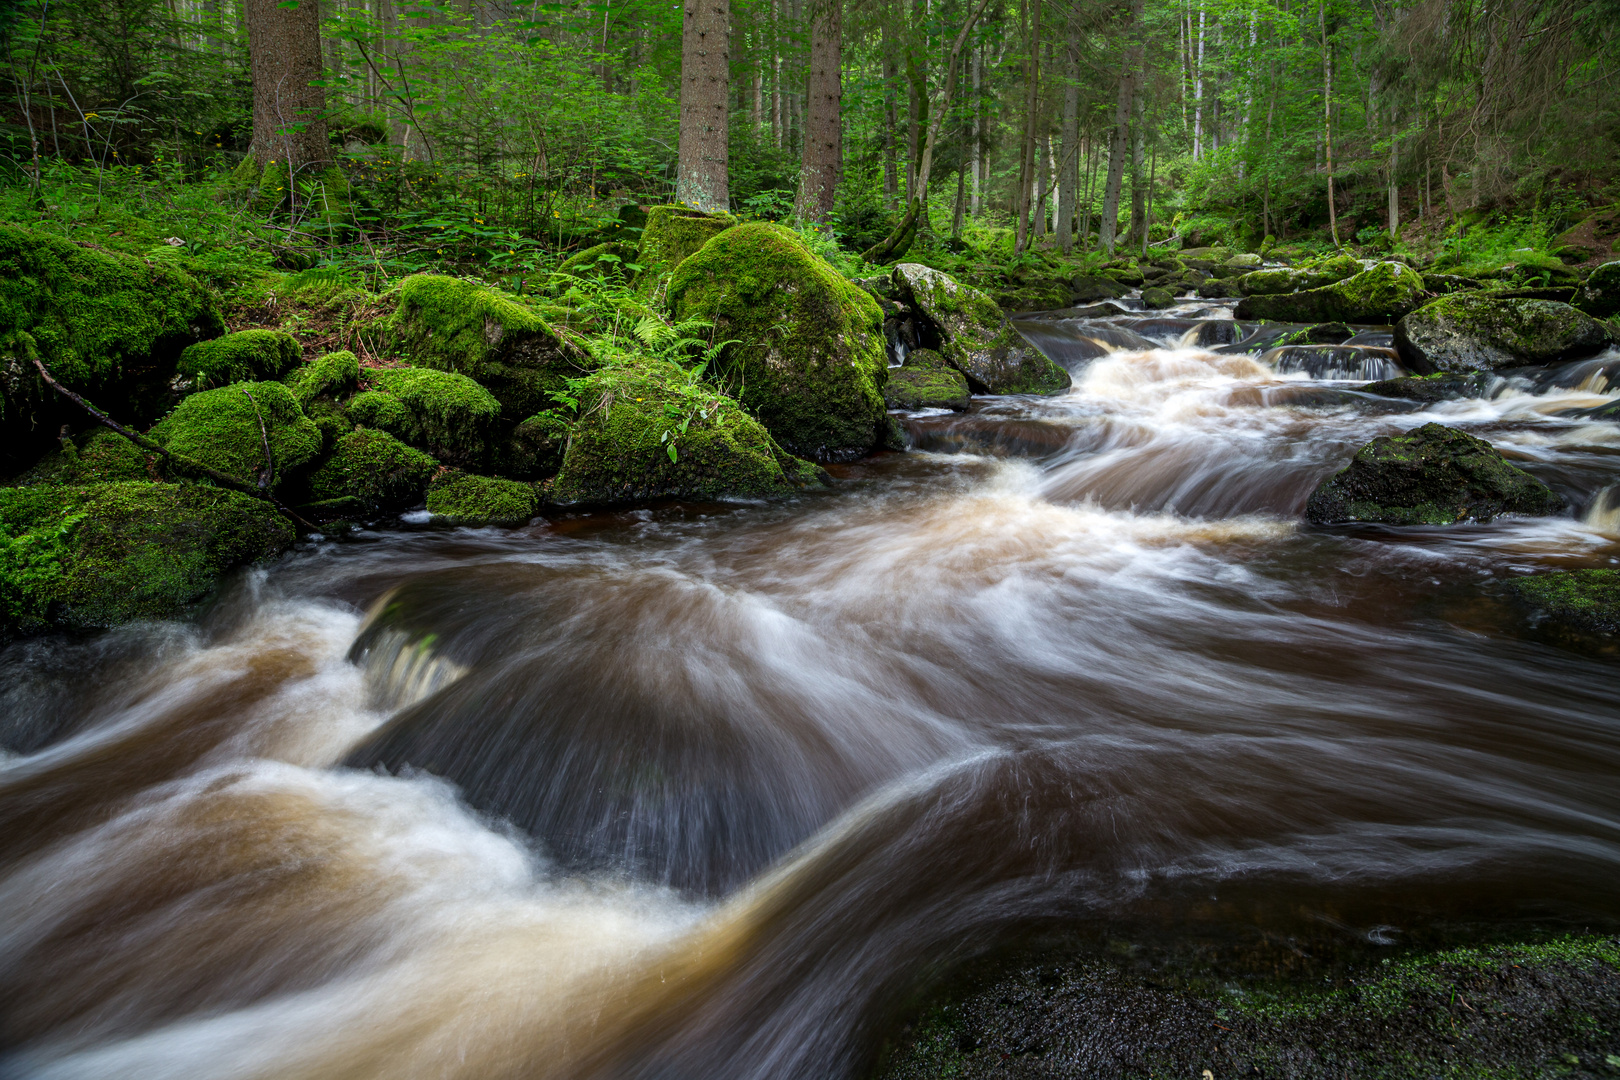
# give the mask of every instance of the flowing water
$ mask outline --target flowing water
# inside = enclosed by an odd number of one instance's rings
[[[194,625],[135,626],[91,640],[26,641],[0,662],[0,1074],[39,1078],[452,1077],[826,1077],[860,1075],[896,1010],[952,964],[1035,932],[1128,926],[1168,941],[1315,934],[1376,949],[1451,927],[1615,925],[1620,916],[1620,725],[1612,654],[1546,643],[1492,592],[1494,581],[1539,569],[1620,563],[1620,426],[1579,415],[1614,400],[1617,355],[1492,385],[1491,396],[1426,406],[1359,393],[1361,381],[1399,373],[1377,330],[1309,357],[1270,345],[1210,315],[1029,320],[1021,328],[1076,375],[1073,392],[1052,399],[980,398],[970,413],[907,416],[915,448],[842,468],[835,490],[777,503],[561,515],[518,530],[443,530],[404,523],[305,546],[267,571],[244,576]],[[1299,522],[1308,492],[1368,439],[1436,420],[1483,435],[1570,500],[1564,517],[1431,529],[1310,530]]]

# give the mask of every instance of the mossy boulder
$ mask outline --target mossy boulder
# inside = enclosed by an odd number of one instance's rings
[[[1273,295],[1294,292],[1301,288],[1304,278],[1301,272],[1287,268],[1274,268],[1257,270],[1246,273],[1236,279],[1236,287],[1238,292],[1246,296]]]
[[[1455,429],[1431,422],[1407,434],[1377,438],[1360,449],[1347,467],[1322,482],[1308,498],[1306,517],[1315,524],[1370,522],[1397,525],[1447,525],[1468,520],[1488,521],[1501,514],[1546,515],[1560,511],[1565,501],[1538,479],[1509,464],[1488,442]]]
[[[267,465],[263,446],[267,437],[275,466],[269,483],[273,490],[317,456],[323,446],[320,432],[302,411],[288,387],[278,382],[244,382],[194,394],[184,399],[174,411],[151,430],[150,437],[174,453],[185,455],[247,483],[258,483]]]
[[[1599,318],[1610,318],[1620,313],[1620,261],[1603,264],[1593,269],[1577,293],[1573,304],[1587,314]]]
[[[229,334],[189,346],[180,355],[173,384],[176,391],[183,393],[225,386],[235,382],[278,379],[302,359],[302,347],[292,335],[278,330],[252,329]]]
[[[1485,380],[1490,377],[1482,373],[1456,373],[1447,372],[1420,376],[1406,376],[1370,383],[1360,388],[1364,392],[1380,396],[1430,403],[1442,401],[1482,397],[1486,391]]]
[[[148,481],[163,479],[163,460],[161,455],[143,449],[107,428],[97,427],[62,443],[14,481],[19,485],[42,484],[77,485],[131,480]]]
[[[1107,277],[1092,275],[1080,275],[1072,279],[1070,283],[1071,297],[1074,303],[1091,303],[1124,297],[1130,291],[1127,287]]]
[[[504,476],[525,480],[540,480],[554,475],[561,466],[563,452],[568,442],[571,423],[561,410],[550,410],[528,418],[516,426],[503,443],[497,448],[498,472]]]
[[[894,284],[910,305],[932,324],[941,342],[940,352],[947,363],[961,372],[974,392],[996,394],[1058,394],[1071,385],[1070,375],[1025,341],[988,296],[940,272],[917,263],[900,263],[893,271]]]
[[[1365,267],[1360,260],[1349,254],[1335,252],[1304,262],[1299,265],[1300,288],[1307,289],[1321,288],[1352,277],[1364,271]]]
[[[580,376],[595,365],[583,347],[506,293],[467,281],[438,275],[413,275],[402,282],[399,307],[392,322],[394,344],[414,365],[468,376],[491,392],[507,418],[525,417],[551,407],[551,393],[565,388],[567,378]]]
[[[313,361],[298,367],[286,375],[283,380],[292,391],[300,406],[307,410],[316,399],[324,397],[334,398],[346,392],[357,383],[360,371],[358,359],[352,351],[343,350],[324,354]]]
[[[1590,633],[1605,635],[1620,635],[1620,569],[1586,569],[1550,573],[1515,579],[1505,585],[1509,594],[1533,610],[1540,619]]]
[[[295,538],[292,526],[267,503],[236,492],[197,484],[169,484],[136,481],[85,485],[0,488],[0,637],[54,628],[89,629],[108,627],[136,619],[176,618],[213,591],[220,575],[233,567],[270,558],[289,547]]]
[[[1578,359],[1596,353],[1610,343],[1612,335],[1605,326],[1569,305],[1546,300],[1502,299],[1467,293],[1442,297],[1402,318],[1395,327],[1395,346],[1404,364],[1418,373],[1484,371]]]
[[[637,277],[637,291],[645,295],[654,292],[664,284],[681,262],[701,249],[709,240],[738,223],[736,218],[726,213],[711,214],[678,205],[669,205],[649,208],[635,262],[642,268]]]
[[[462,525],[521,525],[533,518],[538,509],[539,500],[533,485],[517,481],[483,476],[447,469],[431,480],[426,497],[426,509],[444,523]]]
[[[627,264],[634,264],[639,250],[630,244],[611,241],[589,247],[573,255],[558,266],[557,273],[576,277],[597,276],[628,280],[634,273],[627,268]]]
[[[1175,299],[1174,294],[1170,289],[1159,287],[1148,287],[1143,290],[1141,296],[1143,307],[1148,310],[1162,310],[1173,306]]]
[[[965,377],[947,364],[939,354],[932,350],[917,350],[907,355],[904,366],[890,369],[888,381],[884,389],[884,399],[888,409],[913,410],[929,408],[943,408],[961,411],[969,407],[970,393]]]
[[[500,413],[500,405],[489,391],[470,378],[455,373],[426,368],[367,369],[366,382],[376,389],[357,395],[348,406],[349,418],[358,424],[380,428],[448,463],[476,465],[488,457],[488,442]],[[391,397],[407,411],[403,418],[395,408],[378,397]]]
[[[386,432],[362,427],[340,437],[336,442],[329,457],[310,477],[309,488],[312,500],[318,502],[349,498],[357,499],[369,514],[404,509],[420,501],[430,480],[441,466],[431,456],[405,444]]]
[[[1386,323],[1394,321],[1419,307],[1427,298],[1421,274],[1399,262],[1381,262],[1368,269],[1330,285],[1289,294],[1247,296],[1236,306],[1235,317],[1294,322]]]
[[[579,413],[550,493],[558,502],[608,504],[667,498],[694,499],[751,498],[780,495],[823,480],[821,470],[784,452],[761,423],[749,416],[737,402],[671,362],[647,358],[637,358],[605,367],[587,378],[579,391]]]
[[[83,412],[45,386],[31,362],[38,357],[60,382],[115,412],[124,423],[147,424],[173,405],[172,381],[179,356],[188,345],[223,334],[225,327],[213,298],[203,284],[165,260],[142,260],[10,226],[0,226],[0,472],[24,466],[50,447],[63,423],[83,425]]]
[[[668,297],[678,319],[700,318],[713,321],[715,341],[730,341],[719,369],[740,400],[790,453],[819,460],[846,460],[866,454],[885,440],[889,429],[881,392],[888,372],[878,303],[806,247],[794,232],[773,223],[756,222],[723,231],[678,266],[668,283]]]

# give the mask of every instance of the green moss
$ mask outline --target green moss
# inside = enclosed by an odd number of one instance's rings
[[[1588,569],[1557,572],[1516,579],[1507,584],[1509,592],[1544,616],[1588,631],[1605,634],[1620,634],[1620,569]]]
[[[577,276],[598,275],[618,279],[626,279],[633,275],[625,266],[636,261],[638,252],[635,246],[619,242],[605,242],[585,249],[570,257],[558,266],[556,273]]]
[[[254,329],[239,332],[189,346],[183,351],[177,364],[175,387],[182,392],[208,389],[238,382],[280,378],[286,371],[298,363],[302,356],[302,347],[292,335],[276,330]]]
[[[525,417],[551,407],[551,393],[565,389],[567,378],[578,376],[596,366],[585,350],[507,294],[463,280],[435,275],[415,275],[402,282],[399,307],[392,324],[393,344],[417,366],[466,375],[490,391],[507,417]]]
[[[1384,323],[1394,321],[1419,307],[1427,298],[1421,274],[1399,263],[1384,262],[1330,285],[1290,294],[1246,296],[1236,307],[1236,317],[1298,322]]]
[[[1454,429],[1431,422],[1403,435],[1377,438],[1360,449],[1347,467],[1321,483],[1308,499],[1307,516],[1314,523],[1375,522],[1396,525],[1447,525],[1467,520],[1488,521],[1501,514],[1547,515],[1561,510],[1564,500],[1539,480],[1507,463],[1490,443]]]
[[[211,295],[197,279],[159,260],[150,262],[8,226],[0,226],[0,371],[0,465],[22,466],[49,447],[63,422],[82,422],[82,413],[50,391],[30,365],[36,356],[66,385],[116,411],[125,423],[147,423],[173,404],[170,384],[180,352],[195,341],[220,335],[225,328]]]
[[[313,401],[320,397],[335,397],[355,385],[359,377],[359,360],[352,351],[342,350],[324,354],[311,362],[300,366],[288,374],[283,381],[289,386],[301,407],[307,410]]]
[[[1141,296],[1143,307],[1148,310],[1161,310],[1171,307],[1174,303],[1174,295],[1169,289],[1158,287],[1148,287],[1143,290]]]
[[[562,465],[553,483],[552,495],[562,502],[617,503],[662,498],[703,499],[773,496],[793,491],[809,478],[820,482],[820,471],[785,454],[759,422],[747,415],[734,399],[719,393],[673,363],[646,357],[602,368],[579,387],[579,417],[572,429]]]
[[[316,502],[355,497],[371,514],[407,508],[420,500],[430,479],[441,466],[432,457],[401,442],[385,432],[367,428],[360,428],[337,439],[329,458],[311,475],[309,484],[311,497]]]
[[[909,356],[907,366],[891,370],[884,391],[884,399],[888,409],[913,410],[929,408],[945,408],[961,411],[969,407],[970,393],[965,378],[957,371],[944,365],[912,365]]]
[[[1238,291],[1247,296],[1272,295],[1293,292],[1300,288],[1304,276],[1298,271],[1286,268],[1258,270],[1244,274],[1236,280]]]
[[[1047,394],[1062,392],[1071,385],[1069,374],[1023,340],[989,296],[929,267],[913,263],[901,263],[892,271],[896,290],[934,325],[943,342],[941,353],[948,364],[963,373],[974,392],[998,394],[1034,393]]]
[[[292,527],[266,503],[232,491],[202,485],[125,482],[71,487],[0,488],[0,534],[6,537],[0,581],[12,632],[37,630],[50,626],[81,629],[112,626],[135,618],[174,618],[212,591],[220,574],[234,566],[268,558],[289,547],[294,538]]]
[[[1592,270],[1575,297],[1574,305],[1595,318],[1607,319],[1620,313],[1620,261],[1603,264]]]
[[[384,431],[402,440],[411,441],[416,429],[416,421],[410,409],[395,395],[381,391],[366,391],[354,396],[348,403],[345,410],[346,417],[352,424]]]
[[[359,395],[349,404],[349,417],[357,423],[381,428],[447,462],[470,464],[481,462],[487,455],[487,440],[501,409],[492,394],[472,379],[454,373],[425,368],[368,369],[365,379],[378,390]],[[409,421],[402,423],[395,410],[380,401],[375,409],[361,402],[375,403],[379,392],[395,398],[408,412]]]
[[[265,465],[264,440],[267,433],[275,467],[270,486],[275,487],[297,472],[321,451],[321,435],[313,423],[305,416],[288,388],[276,382],[240,383],[188,396],[172,413],[151,430],[151,438],[175,453],[183,454],[248,483],[256,483]]]
[[[1321,288],[1349,278],[1364,271],[1360,261],[1351,255],[1340,253],[1331,253],[1313,260],[1307,260],[1299,265],[1300,287],[1306,289]]]
[[[1524,365],[1553,363],[1594,354],[1614,339],[1607,327],[1569,305],[1546,300],[1500,299],[1471,292],[1442,296],[1408,315],[1396,325],[1395,344],[1404,364],[1420,373],[1484,371]]]
[[[18,485],[47,484],[79,484],[109,482],[124,480],[153,480],[162,478],[162,456],[141,449],[127,439],[102,426],[74,437],[67,445],[60,445],[14,481]]]
[[[516,481],[482,476],[451,470],[436,476],[429,487],[426,498],[426,509],[449,524],[474,525],[488,524],[503,525],[521,525],[530,520],[537,511],[539,501],[533,485]]]
[[[570,428],[570,420],[557,410],[551,410],[526,419],[516,427],[498,450],[498,472],[504,476],[528,480],[540,480],[554,475],[560,467]]]
[[[676,205],[649,208],[640,246],[634,261],[642,267],[637,280],[637,290],[644,295],[653,293],[662,286],[680,263],[699,250],[713,237],[737,224],[737,219],[728,214],[708,214]]]
[[[733,341],[724,354],[721,373],[737,390],[738,396],[783,446],[798,455],[824,460],[848,459],[866,453],[882,441],[887,427],[881,390],[888,375],[879,308],[869,295],[804,246],[795,233],[777,224],[758,222],[727,229],[682,263],[670,279],[668,293],[678,319],[712,319],[716,341]]]

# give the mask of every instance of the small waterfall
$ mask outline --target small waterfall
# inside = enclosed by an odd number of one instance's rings
[[[1396,378],[1406,373],[1397,361],[1392,351],[1359,346],[1331,345],[1292,345],[1268,350],[1260,359],[1281,374],[1303,373],[1320,380],[1374,381]]]
[[[363,669],[371,707],[391,712],[419,702],[464,676],[469,669],[441,655],[434,649],[439,636],[431,632],[420,633],[395,625],[397,590],[393,590],[376,603],[349,652],[350,661]]]
[[[1599,490],[1583,514],[1582,522],[1594,531],[1607,536],[1620,538],[1620,484],[1607,486]]]

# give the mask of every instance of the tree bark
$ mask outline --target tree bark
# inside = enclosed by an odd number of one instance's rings
[[[1143,79],[1140,75],[1133,82],[1132,106],[1133,120],[1132,144],[1130,164],[1132,189],[1131,211],[1126,242],[1127,248],[1137,247],[1145,243],[1147,229],[1145,203],[1147,187],[1143,173],[1146,140],[1145,101],[1142,91]]]
[[[1391,111],[1391,137],[1388,180],[1388,230],[1392,240],[1397,236],[1400,226],[1400,217],[1398,179],[1398,114],[1395,106],[1392,102]]]
[[[1198,12],[1198,26],[1193,70],[1194,92],[1193,147],[1193,158],[1196,162],[1202,159],[1203,118],[1202,102],[1203,96],[1203,67],[1205,43],[1205,26],[1206,14],[1201,2]]]
[[[886,204],[891,211],[897,206],[899,190],[898,179],[898,143],[896,135],[898,123],[894,85],[899,76],[899,65],[896,57],[897,45],[892,29],[894,14],[892,8],[881,21],[881,59],[883,75],[885,122],[882,137],[882,149],[884,169],[884,195]]]
[[[1330,225],[1333,242],[1336,249],[1340,244],[1337,222],[1332,143],[1331,137],[1332,95],[1332,56],[1328,41],[1325,20],[1325,0],[1319,0],[1320,26],[1323,62],[1324,110],[1323,136],[1325,149]]]
[[[841,101],[841,55],[843,0],[820,0],[813,9],[807,117],[796,216],[803,222],[821,222],[831,214],[841,173],[842,152]]]
[[[1127,51],[1120,76],[1115,111],[1115,121],[1110,134],[1109,149],[1109,163],[1101,219],[1099,223],[1099,245],[1111,255],[1115,250],[1119,209],[1126,156],[1129,148],[1129,127],[1130,111],[1135,92],[1135,77],[1140,58],[1135,42]],[[1131,9],[1134,34],[1136,22],[1140,20],[1145,0],[1133,0]]]
[[[301,0],[290,7],[279,6],[278,0],[246,0],[253,104],[252,154],[261,168],[272,162],[287,162],[289,177],[321,168],[333,160],[328,141],[323,87],[310,84],[321,79],[322,63],[317,0]]]
[[[725,211],[729,204],[728,167],[729,49],[729,0],[686,0],[683,23],[680,111],[676,197],[678,201],[704,212]]]
[[[1029,243],[1032,194],[1036,182],[1037,164],[1037,140],[1039,104],[1041,18],[1045,0],[1031,0],[1033,8],[1029,41],[1029,58],[1026,73],[1025,128],[1022,143],[1018,210],[1015,231],[1015,252],[1023,252]]]
[[[982,62],[983,46],[976,46],[972,52],[972,67],[973,115],[971,135],[970,160],[973,177],[971,195],[971,215],[976,217],[980,214],[981,200],[981,118],[982,110],[980,98],[982,83]]]

